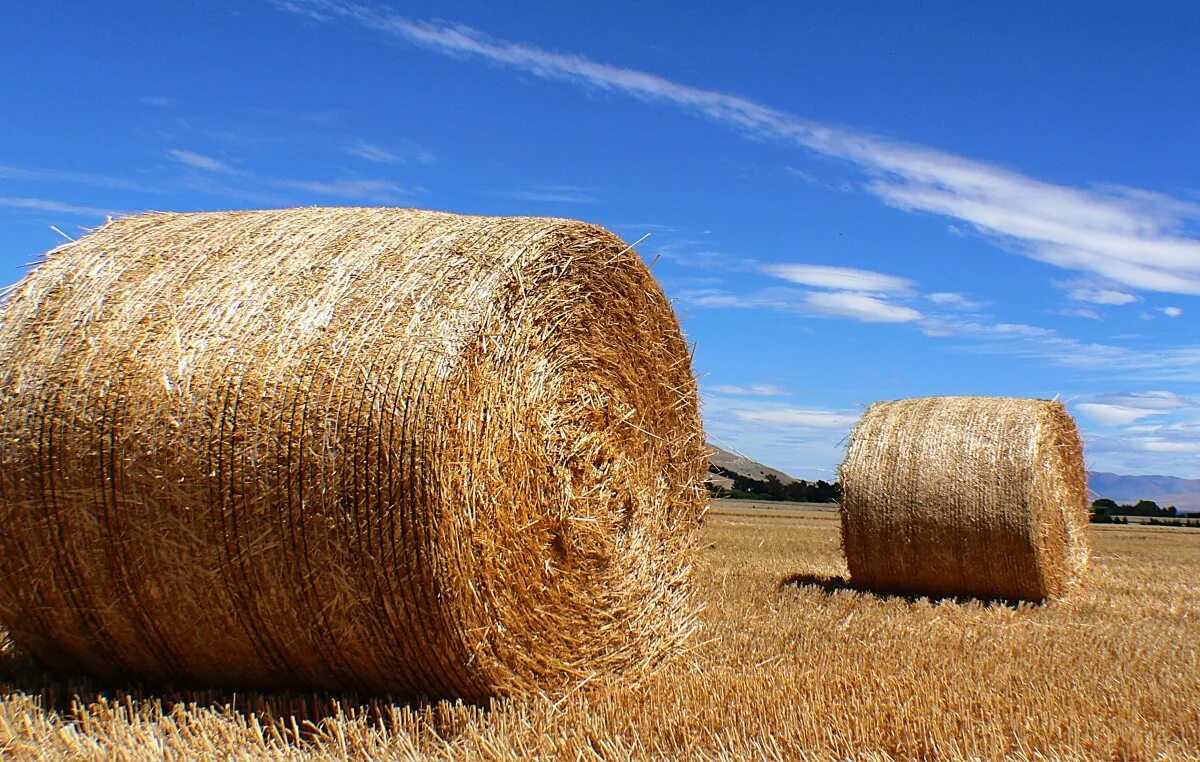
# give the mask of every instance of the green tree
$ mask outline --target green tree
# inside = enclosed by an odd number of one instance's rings
[[[1162,510],[1155,501],[1145,500],[1140,500],[1133,506],[1138,515],[1154,516],[1161,515]]]

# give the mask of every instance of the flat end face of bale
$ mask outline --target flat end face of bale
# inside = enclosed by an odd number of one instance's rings
[[[1040,400],[978,397],[931,397],[872,404],[855,428],[840,472],[844,493],[841,512],[844,550],[854,583],[888,593],[1038,601],[1062,595],[1079,577],[1086,562],[1086,490],[1081,447],[1076,426],[1060,403]]]
[[[495,299],[481,326],[478,361],[462,365],[445,434],[463,458],[440,479],[450,495],[470,493],[483,478],[491,491],[474,502],[479,512],[469,525],[448,526],[464,549],[448,589],[472,594],[460,599],[460,624],[473,646],[471,658],[505,694],[619,673],[631,679],[675,649],[694,622],[686,594],[687,561],[707,498],[700,484],[708,467],[687,350],[669,305],[643,266],[623,242],[598,229],[581,227],[562,231],[552,247],[562,255],[529,262]],[[489,474],[500,463],[504,471]]]
[[[705,449],[690,354],[670,305],[636,253],[606,230],[565,219],[469,217],[401,209],[298,209],[125,218],[53,253],[9,298],[0,332],[0,454],[6,467],[0,480],[0,615],[18,644],[46,664],[65,670],[158,683],[344,689],[406,696],[484,698],[498,693],[553,692],[581,680],[642,673],[673,653],[695,624],[686,584],[696,528],[704,507]]]
[[[1086,474],[1081,441],[1076,423],[1060,402],[1046,402],[1041,411],[1040,434],[1035,450],[1038,454],[1039,465],[1031,491],[1030,501],[1034,526],[1039,530],[1035,537],[1035,545],[1040,562],[1041,586],[1046,598],[1057,598],[1067,593],[1081,578],[1089,561],[1090,550],[1087,538],[1087,528],[1089,524]]]

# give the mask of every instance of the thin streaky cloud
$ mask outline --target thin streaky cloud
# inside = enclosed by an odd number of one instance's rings
[[[782,395],[784,391],[775,385],[763,384],[737,385],[729,384],[718,384],[704,387],[705,390],[713,393],[740,396],[770,397]]]
[[[845,180],[829,181],[822,178],[810,172],[789,166],[784,168],[785,173],[789,175],[800,179],[806,182],[828,190],[842,193],[846,193],[855,190],[855,186]]]
[[[371,162],[392,165],[413,162],[427,165],[432,164],[436,161],[433,152],[406,143],[402,149],[389,148],[363,140],[359,140],[341,148],[343,153]]]
[[[1070,289],[1067,293],[1069,300],[1107,305],[1126,305],[1140,300],[1136,295],[1114,289],[1104,288],[1093,288],[1082,287]]]
[[[1181,410],[1195,408],[1199,405],[1195,400],[1172,391],[1156,390],[1143,392],[1128,392],[1103,395],[1086,402],[1074,405],[1075,410],[1086,417],[1105,426],[1129,426],[1146,418],[1168,415]],[[1161,422],[1127,428],[1127,431],[1158,434],[1167,433],[1182,424],[1165,424]]]
[[[760,268],[764,273],[792,282],[809,286],[836,290],[899,294],[911,292],[914,283],[908,279],[867,270],[853,268],[819,265],[781,263],[783,264],[765,264]]]
[[[1117,426],[1131,424],[1145,417],[1162,414],[1158,411],[1103,403],[1081,403],[1074,406],[1075,410],[1088,418],[1104,425]]]
[[[1200,404],[1194,399],[1171,391],[1161,390],[1154,390],[1142,392],[1121,392],[1103,395],[1094,399],[1093,402],[1115,405],[1130,408],[1161,411],[1166,411],[1198,407]]]
[[[572,185],[539,185],[526,188],[503,191],[496,194],[504,197],[528,201],[568,203],[595,203],[597,200],[590,189]]]
[[[278,186],[320,195],[344,198],[373,200],[382,202],[395,201],[409,194],[407,190],[392,181],[373,179],[349,179],[328,181],[314,180],[286,180],[274,181]]]
[[[956,292],[934,292],[926,295],[927,299],[937,305],[948,308],[969,311],[979,310],[986,306],[983,302],[972,299],[964,294]]]
[[[891,302],[884,298],[859,292],[845,291],[806,291],[790,288],[767,288],[751,294],[735,294],[716,288],[688,289],[678,294],[679,301],[685,306],[706,309],[769,309],[821,317],[847,318],[866,323],[902,323],[920,321],[925,316],[913,308]]]
[[[731,410],[732,415],[741,421],[804,429],[847,430],[858,421],[859,415],[846,412],[806,408],[778,408],[774,409],[747,410],[735,409]]]
[[[846,317],[869,323],[903,323],[921,320],[923,315],[917,310],[865,294],[852,292],[811,292],[804,297],[804,304],[810,312],[836,317]]]
[[[61,182],[117,190],[125,190],[148,193],[162,193],[163,189],[123,178],[109,175],[48,169],[37,169],[7,165],[0,165],[0,179],[28,180],[38,182]]]
[[[1102,371],[1110,378],[1188,382],[1200,382],[1200,345],[1161,349],[1130,347],[1083,341],[1063,335],[1051,328],[1015,323],[989,323],[971,320],[955,320],[942,317],[927,317],[918,324],[924,335],[941,338],[970,340],[973,344],[963,348],[982,353],[998,353],[1046,361],[1058,366],[1088,371]]]
[[[666,233],[679,232],[679,228],[667,225],[656,223],[615,223],[612,227],[616,228],[637,230],[642,232],[661,233]]]
[[[276,207],[295,206],[300,202],[296,199],[260,189],[252,175],[239,176],[240,182],[227,184],[223,175],[196,174],[179,179],[180,184],[187,189],[211,196],[242,201],[260,206],[272,206]]]
[[[17,209],[67,214],[76,216],[103,217],[120,213],[114,210],[99,207],[83,206],[53,200],[37,198],[26,198],[0,197],[0,206]]]
[[[210,156],[189,150],[183,149],[170,149],[166,152],[175,160],[185,165],[193,168],[216,173],[232,174],[237,171],[228,164]]]
[[[359,141],[350,145],[343,147],[342,152],[371,162],[387,164],[398,164],[404,162],[403,158],[389,150],[375,144],[363,141]]]
[[[887,204],[906,211],[930,213],[955,219],[1031,258],[1061,268],[1094,274],[1133,289],[1200,295],[1200,242],[1184,233],[1184,221],[1200,217],[1195,205],[1149,190],[1118,188],[1083,189],[1041,181],[1008,169],[934,149],[809,120],[739,96],[682,84],[647,72],[602,63],[580,56],[494,38],[459,23],[417,21],[389,11],[337,0],[275,0],[276,7],[318,22],[347,21],[446,55],[486,60],[543,78],[626,95],[649,102],[668,103],[753,137],[773,139],[850,162],[872,178],[865,189]]]
[[[1102,371],[1114,378],[1200,382],[1200,346],[1153,349],[1082,341],[1062,334],[1051,328],[1012,322],[988,322],[971,313],[948,314],[924,314],[910,307],[858,292],[817,292],[786,288],[769,288],[746,294],[733,293],[719,288],[696,288],[680,291],[676,296],[682,306],[693,309],[766,309],[795,314],[805,314],[848,319],[869,323],[909,323],[927,337],[968,342],[961,349],[986,354],[1002,354],[1048,362],[1056,366],[1091,372]]]

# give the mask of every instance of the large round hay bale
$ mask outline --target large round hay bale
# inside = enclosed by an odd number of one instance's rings
[[[1038,601],[1063,594],[1080,577],[1088,559],[1086,479],[1080,440],[1075,423],[1060,402],[1043,400],[977,397],[934,397],[875,403],[867,410],[852,434],[840,473],[844,494],[841,510],[844,548],[852,580],[858,586],[893,593]]]
[[[410,209],[310,209],[141,216],[120,219],[56,251],[17,286],[0,313],[0,618],[20,647],[51,668],[155,683],[346,689],[398,695],[472,699],[530,690],[553,692],[584,678],[638,674],[669,654],[694,626],[685,586],[694,532],[703,510],[706,460],[690,354],[672,308],[636,253],[603,228],[561,219],[468,217]]]

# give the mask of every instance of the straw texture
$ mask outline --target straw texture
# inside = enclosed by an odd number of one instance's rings
[[[1079,436],[1074,422],[1061,403],[1041,400],[976,397],[935,397],[875,403],[866,411],[853,433],[840,474],[844,491],[841,513],[844,549],[853,583],[869,588],[894,593],[1038,601],[1062,595],[1078,580],[1089,558],[1085,533],[1087,521],[1086,479]]]
[[[694,532],[703,512],[706,457],[689,352],[672,309],[636,253],[604,229],[569,220],[467,217],[414,210],[311,208],[252,212],[141,215],[122,219],[54,252],[15,289],[0,313],[0,618],[19,646],[53,669],[177,684],[345,689],[408,696],[484,698],[497,694],[561,690],[580,681],[616,674],[635,678],[670,654],[695,625],[686,589]]]

